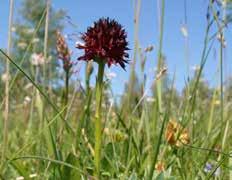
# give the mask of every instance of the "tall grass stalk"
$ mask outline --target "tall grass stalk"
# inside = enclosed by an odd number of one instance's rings
[[[48,63],[48,65],[49,67],[51,62],[47,62],[48,59],[47,57],[49,56],[47,55],[48,49],[48,36],[49,26],[50,4],[50,0],[46,0],[46,10],[45,25],[44,30],[45,28],[44,35],[44,39],[43,54],[45,61],[42,68],[43,73],[43,77],[44,89],[46,89],[47,80],[48,80],[46,73],[46,63]],[[42,101],[40,101],[41,111],[40,125],[40,129],[43,129],[44,125],[45,106],[45,103]],[[36,97],[40,97],[38,91],[35,92],[37,93]],[[41,142],[42,145],[44,143],[42,139]],[[49,84],[49,91],[50,89],[50,82]],[[49,132],[46,133],[49,134]]]
[[[47,57],[48,41],[48,37],[49,23],[50,7],[51,0],[47,0],[46,5],[46,15],[45,24],[45,28],[44,43],[44,48],[43,52],[44,50],[44,55],[45,61],[47,61]],[[43,75],[45,81],[46,78],[46,67],[44,64],[43,69]]]
[[[141,0],[134,1],[138,3],[135,3],[134,14],[134,45],[133,60],[131,64],[131,65],[130,80],[131,83],[129,84],[127,104],[128,108],[130,109],[131,96],[132,96],[133,89],[135,82],[136,75],[135,70],[136,65],[137,55],[139,40],[139,21],[141,5]]]
[[[163,56],[162,52],[163,42],[163,37],[164,25],[165,9],[165,0],[162,0],[161,7],[161,12],[159,28],[159,41],[158,56],[157,73],[158,75],[162,70],[163,59],[162,55]],[[157,91],[157,96],[159,112],[162,112],[162,78],[158,79],[156,83]]]
[[[222,151],[223,151],[225,147],[226,141],[228,135],[230,120],[229,122],[229,117],[227,117],[226,122],[224,133],[222,143]],[[227,23],[227,4],[228,2],[227,1],[229,0],[225,0],[224,2],[225,4],[223,8],[223,22],[226,23]],[[225,51],[226,47],[224,47],[223,50],[223,51],[225,55]],[[222,104],[224,107],[224,103],[226,104],[226,102],[224,102],[224,100],[223,99],[223,104]],[[221,49],[223,45],[223,42],[221,42]],[[223,31],[223,35],[224,33],[224,28],[222,29]],[[229,110],[228,110],[225,112],[229,112]],[[223,67],[223,64],[220,65]],[[230,108],[229,106],[228,109]],[[221,70],[222,72],[222,69]]]
[[[4,131],[3,138],[4,136],[3,145],[2,158],[1,162],[4,162],[7,149],[8,149],[8,133],[9,115],[9,93],[10,69],[10,64],[6,57],[6,73],[5,90],[5,101],[4,118]],[[8,33],[8,39],[7,54],[10,56],[12,41],[12,30],[13,18],[13,14],[14,0],[10,0],[9,18]]]
[[[162,0],[161,10],[160,25],[159,45],[158,56],[158,62],[157,73],[159,73],[159,70],[160,72],[162,67],[161,67],[163,59],[162,56],[163,37],[164,25],[165,4],[165,0]],[[163,132],[165,123],[167,117],[165,116],[163,119],[160,131],[158,136],[158,140],[156,146],[154,154],[152,157],[152,160],[149,173],[149,179],[152,179],[153,177],[154,170],[158,157]],[[158,79],[156,83],[157,89],[157,97],[158,109],[159,117],[162,110],[162,83],[161,79],[162,78]],[[159,119],[161,119],[160,117]]]
[[[189,55],[189,41],[187,23],[188,25],[187,16],[187,0],[184,0],[184,29],[185,27],[187,31],[187,35],[188,36],[184,37],[185,51],[185,55],[187,74],[189,80],[190,77],[190,70]]]
[[[215,21],[217,25],[218,30],[219,30],[220,44],[219,53],[220,71],[220,113],[221,125],[221,129],[220,134],[222,134],[223,133],[222,142],[222,148],[224,149],[226,139],[228,131],[229,122],[227,119],[226,123],[225,130],[224,130],[224,81],[224,76],[223,72],[224,72],[223,64],[224,52],[223,54],[224,46],[223,42],[224,36],[224,24],[221,25],[219,19],[211,1],[210,5],[213,15]],[[224,11],[223,19],[224,21],[222,22],[227,23],[225,22],[226,18],[225,13]],[[220,161],[222,157],[220,155],[218,158],[219,162]],[[222,8],[226,8],[227,1],[225,1],[225,6]],[[224,131],[224,134],[223,132],[223,129]]]
[[[215,102],[217,97],[217,91],[215,88],[213,95],[211,103],[210,113],[208,122],[207,127],[207,136],[209,137],[210,134],[212,129],[213,122],[213,118],[215,106]]]
[[[224,151],[229,130],[229,120],[227,116],[226,122],[225,129],[223,125],[225,123],[224,120],[224,92],[223,71],[223,63],[225,48],[223,43],[224,32],[224,28],[222,28],[221,32],[220,30],[220,35],[222,39],[221,38],[220,45],[220,78],[220,88],[221,94],[220,92],[221,110],[221,124],[222,122],[221,129],[222,133],[224,129],[224,131],[222,139],[222,151]],[[225,24],[227,20],[226,18],[227,0],[225,0],[224,3],[225,3],[223,11],[223,21]],[[221,156],[219,156],[219,161],[221,158]]]
[[[140,14],[141,4],[141,0],[137,0],[137,2],[135,6],[134,19],[134,45],[133,60],[132,64],[131,71],[135,71],[136,61],[137,57],[137,53],[139,40],[139,34],[138,36],[139,30],[139,20]]]

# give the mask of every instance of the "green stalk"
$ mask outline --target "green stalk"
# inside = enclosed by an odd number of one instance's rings
[[[217,90],[215,89],[214,91],[212,100],[211,105],[209,118],[208,122],[207,133],[207,137],[209,137],[212,127],[213,122],[213,118],[215,106],[215,102],[217,94]],[[208,141],[207,138],[206,141]]]
[[[159,43],[158,58],[158,64],[157,73],[159,73],[162,69],[163,59],[162,54],[163,38],[164,21],[165,4],[165,0],[162,0],[162,9],[161,14],[160,31]],[[158,104],[159,112],[162,112],[162,82],[160,78],[158,81],[157,79],[157,92]]]
[[[92,97],[92,92],[90,86],[90,79],[92,72],[92,62],[87,62],[86,66],[85,75],[86,90],[86,94],[84,110],[81,115],[80,118],[79,122],[77,126],[76,137],[76,151],[78,150],[80,141],[81,133],[81,129],[83,128],[85,129],[87,134],[88,134],[90,127],[89,129],[88,123],[89,125],[90,113],[90,108]]]
[[[139,21],[141,6],[141,0],[138,0],[136,4],[135,3],[134,16],[134,46],[133,59],[131,65],[131,70],[129,78],[130,83],[129,84],[128,95],[126,103],[126,106],[130,109],[125,108],[124,116],[127,112],[126,110],[130,110],[131,109],[131,105],[133,91],[136,79],[136,74],[135,70],[137,58],[137,54],[139,41],[138,36],[139,38]]]
[[[44,27],[45,29],[43,49],[43,54],[45,61],[47,61],[48,47],[48,38],[49,22],[49,12],[50,4],[50,0],[47,0],[46,5],[46,12],[45,27]],[[40,124],[41,124],[40,128],[43,129],[45,121],[44,117],[46,105],[45,104],[43,100],[41,103],[42,108],[41,106],[41,108],[42,112],[41,110],[41,117]],[[46,66],[47,65],[43,64],[42,70],[44,90],[46,89],[46,82],[47,78],[45,77],[47,77],[46,72]],[[43,142],[45,141],[41,141],[41,144],[45,143]],[[39,94],[39,93],[37,90],[36,92]],[[36,68],[38,68],[37,66]]]
[[[90,86],[90,81],[91,75],[93,71],[92,62],[88,62],[87,66],[86,67],[86,75],[85,73],[86,77],[85,79],[86,81],[86,106],[87,104],[85,111],[86,118],[85,123],[85,128],[88,135],[90,129],[88,125],[90,120],[90,113],[91,115],[90,108],[90,103],[92,99],[92,94]]]
[[[98,75],[96,85],[96,102],[95,121],[95,155],[94,159],[95,169],[95,176],[99,178],[97,179],[100,179],[100,168],[101,150],[102,132],[102,128],[101,115],[102,105],[101,107],[102,97],[103,83],[104,69],[105,63],[100,60],[98,63],[99,66],[98,71]]]
[[[68,102],[69,88],[69,78],[70,74],[68,69],[65,73],[65,87],[64,102],[64,106],[68,107],[66,106],[68,106]],[[67,107],[64,113],[65,121],[66,119],[67,111]]]
[[[162,60],[162,53],[163,39],[164,21],[165,4],[165,0],[162,0],[162,10],[161,14],[160,31],[159,43],[158,60],[158,65],[157,72],[161,71],[162,65],[163,64]],[[164,129],[165,122],[167,117],[166,118],[166,114],[162,122],[161,128],[159,133],[158,140],[154,154],[153,156],[152,154],[152,160],[150,169],[149,174],[149,179],[152,179],[154,171],[154,167],[155,167],[157,161],[160,148],[162,137],[162,136]],[[162,112],[162,82],[160,78],[158,81],[157,79],[157,91],[158,109],[159,110],[158,114]]]
[[[224,104],[227,104],[224,101],[224,95],[223,91],[224,93],[223,84],[223,56],[225,52],[224,50],[223,52],[223,42],[221,42],[220,45],[220,67],[221,75],[220,73],[221,79],[221,94],[220,98],[221,104],[221,121],[224,125]],[[224,133],[222,141],[222,151],[224,150],[226,141],[228,134],[229,124],[229,120],[227,117],[226,123],[225,130],[224,128]],[[227,0],[224,1],[225,5],[223,11],[223,21],[226,22],[227,20],[226,13],[227,15],[226,9],[227,11],[227,2],[228,4]],[[222,28],[221,33],[222,38],[224,35],[224,28]],[[223,125],[222,124],[222,129],[223,127]],[[222,130],[221,128],[222,132],[223,132],[223,129]],[[227,110],[226,112],[228,112]]]
[[[8,150],[8,133],[9,115],[9,84],[10,78],[9,80],[10,72],[10,65],[9,60],[8,62],[6,58],[6,76],[7,76],[5,84],[5,106],[3,114],[4,114],[4,122],[3,139],[3,148],[1,162],[4,162],[7,150]],[[7,54],[10,55],[11,46],[12,36],[12,31],[11,31],[13,20],[13,11],[14,1],[12,0],[10,0],[10,10],[9,17],[8,34],[8,41]],[[2,163],[1,164],[2,166]]]
[[[219,58],[220,62],[220,111],[221,125],[221,129],[220,133],[221,135],[224,131],[224,134],[222,138],[222,152],[224,149],[226,138],[228,131],[229,120],[227,120],[225,129],[223,131],[223,126],[225,122],[224,121],[224,95],[223,78],[223,42],[220,42],[220,60]],[[222,156],[220,155],[219,154],[218,161],[222,161],[223,162]],[[222,31],[220,33],[221,38],[222,36],[223,38],[223,34],[224,35]],[[218,168],[220,165],[220,163],[218,163]],[[211,173],[214,174],[214,173],[215,172]],[[216,169],[215,170],[216,172]]]
[[[221,118],[221,122],[224,123],[224,113],[223,115],[224,109],[224,95],[223,90],[224,92],[223,83],[223,45],[221,41],[220,50],[220,95],[221,109],[220,114]],[[223,37],[223,33],[220,33],[221,37]]]
[[[62,108],[64,107],[65,109],[63,113],[64,120],[67,121],[68,105],[69,99],[68,95],[69,97],[69,82],[70,72],[71,71],[67,70],[65,72],[65,79],[64,77],[65,84],[65,88],[63,92],[62,99]],[[60,148],[63,143],[62,139],[63,135],[63,131],[65,126],[65,122],[62,122],[61,127],[59,130],[59,135],[57,136],[59,136],[58,140],[59,138],[59,142]]]
[[[50,0],[47,0],[46,5],[46,13],[45,28],[44,43],[44,57],[46,61],[47,59],[48,43],[48,34],[49,22],[49,18],[50,12],[49,14],[50,10]],[[43,69],[44,83],[46,82],[46,67],[44,64]]]

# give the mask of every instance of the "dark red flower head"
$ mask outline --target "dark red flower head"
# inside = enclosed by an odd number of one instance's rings
[[[107,63],[109,67],[113,64],[117,64],[118,63],[124,70],[125,68],[125,63],[128,63],[128,60],[125,59],[129,57],[129,56],[127,52],[125,51],[129,50],[127,39],[126,41],[127,35],[124,28],[117,22],[108,18],[101,18],[101,19],[94,23],[93,27],[89,27],[86,32],[82,34],[81,39],[83,40],[84,44],[77,44],[77,48],[85,50],[85,54],[77,59],[79,60],[83,60],[87,61],[92,60],[97,61],[102,60],[106,62],[104,63]]]

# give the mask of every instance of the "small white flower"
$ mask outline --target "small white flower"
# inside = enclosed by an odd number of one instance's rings
[[[183,36],[186,38],[188,37],[188,31],[186,26],[184,25],[182,25],[180,29]]]
[[[31,56],[31,64],[35,66],[43,65],[45,62],[45,60],[42,54],[43,53],[37,54],[38,53],[33,53]]]
[[[11,29],[12,32],[15,32],[16,30],[17,29],[13,26]]]
[[[39,38],[33,38],[32,43],[37,43],[41,40]]]
[[[189,97],[188,95],[188,100],[191,100],[192,98],[191,94]]]
[[[24,177],[22,176],[18,176],[20,177],[16,177],[16,180],[24,180]]]
[[[37,174],[35,172],[34,174],[30,174],[29,177],[32,178],[37,177]]]
[[[147,102],[152,103],[156,100],[152,97],[148,96],[146,99]]]
[[[8,80],[6,79],[10,79],[10,76],[7,75],[7,73],[3,73],[1,77],[2,82],[4,82],[4,83]]]
[[[17,46],[22,49],[25,49],[27,46],[28,45],[24,42],[18,42]]]
[[[27,105],[31,102],[31,98],[28,96],[27,95],[24,99],[24,100],[23,104],[26,105]]]

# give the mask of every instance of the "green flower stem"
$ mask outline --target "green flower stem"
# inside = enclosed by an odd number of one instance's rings
[[[65,88],[63,93],[62,102],[62,108],[66,108],[65,109],[63,113],[63,116],[66,122],[67,120],[68,107],[69,97],[69,84],[70,72],[69,70],[65,70],[65,79],[64,77],[65,84]],[[59,135],[58,142],[60,146],[60,148],[63,143],[63,138],[62,140],[65,124],[65,122],[62,122],[61,127],[59,131]]]
[[[100,168],[101,150],[102,130],[101,116],[101,112],[102,108],[101,109],[102,95],[103,85],[104,67],[105,66],[104,62],[100,61],[97,63],[99,64],[97,81],[96,84],[96,103],[95,120],[95,155],[94,159],[95,169],[95,176],[97,176],[100,180]]]
[[[69,91],[69,81],[70,73],[68,69],[65,73],[65,87],[64,102],[64,106],[66,106],[66,109],[64,115],[64,116],[66,120],[67,110],[68,101]]]

